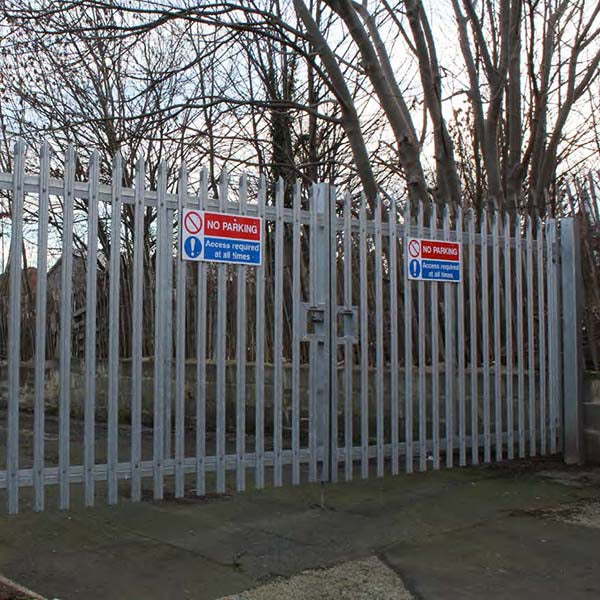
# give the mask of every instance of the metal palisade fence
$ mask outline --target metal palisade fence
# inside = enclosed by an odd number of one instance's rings
[[[61,508],[107,500],[176,497],[308,481],[346,479],[513,459],[565,451],[577,459],[580,327],[577,231],[572,218],[556,221],[420,206],[416,214],[392,201],[351,197],[326,184],[285,186],[243,176],[235,186],[226,173],[211,193],[206,171],[189,174],[182,167],[173,185],[166,164],[160,164],[154,190],[147,190],[144,161],[137,161],[132,188],[125,187],[121,158],[114,158],[110,182],[102,183],[98,155],[91,153],[85,174],[71,146],[60,166],[61,180],[50,177],[52,156],[44,143],[38,159],[27,158],[23,142],[16,143],[12,173],[0,173],[0,189],[10,209],[10,252],[0,288],[0,318],[9,329],[0,410],[7,421],[0,458],[0,483],[11,514],[30,504],[37,511],[55,503]],[[180,215],[185,208],[262,217],[262,262],[258,267],[181,260]],[[408,278],[405,240],[412,238],[460,242],[460,282],[413,281]]]

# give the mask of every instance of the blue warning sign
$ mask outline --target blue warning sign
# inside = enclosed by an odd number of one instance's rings
[[[413,278],[419,278],[421,267],[420,261],[416,259],[414,259],[410,261],[410,273]]]
[[[457,262],[450,262],[438,260],[423,260],[421,264],[423,272],[422,277],[424,280],[439,281],[451,281],[456,282],[460,281],[460,264]]]
[[[190,259],[194,259],[200,256],[202,252],[202,243],[199,237],[193,236],[188,236],[185,240],[183,247],[185,253]]]

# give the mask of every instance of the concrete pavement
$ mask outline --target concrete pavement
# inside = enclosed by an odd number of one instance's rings
[[[320,507],[321,489],[316,484],[252,491],[220,497],[130,503],[61,512],[57,510],[0,517],[0,573],[49,598],[74,599],[215,599],[264,585],[276,578],[293,576],[307,569],[321,569],[353,560],[375,557],[401,579],[413,598],[592,598],[600,596],[600,517],[600,470],[564,467],[557,459],[483,467],[474,467],[326,485],[324,510]],[[324,597],[317,586],[314,598]],[[578,523],[579,513],[588,515]]]

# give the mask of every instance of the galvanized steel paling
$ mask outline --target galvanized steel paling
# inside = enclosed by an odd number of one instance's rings
[[[305,194],[299,182],[289,193],[281,180],[273,190],[262,176],[255,182],[244,175],[235,191],[224,172],[215,199],[210,196],[207,170],[189,176],[182,165],[175,194],[167,190],[167,164],[160,164],[156,191],[145,189],[145,162],[136,162],[134,189],[123,188],[120,156],[114,158],[111,185],[99,183],[99,155],[91,154],[88,182],[75,182],[75,150],[68,147],[63,181],[49,179],[50,149],[44,143],[39,154],[39,174],[25,174],[25,147],[20,141],[15,148],[14,174],[0,174],[0,188],[11,194],[13,256],[22,245],[24,232],[23,209],[38,215],[35,254],[39,270],[36,297],[32,460],[27,458],[19,420],[21,341],[21,302],[20,269],[10,269],[6,471],[0,471],[0,488],[5,488],[9,513],[19,511],[19,488],[33,487],[33,509],[42,511],[49,503],[47,488],[58,484],[58,506],[68,508],[73,502],[71,484],[82,484],[82,502],[92,506],[97,498],[96,482],[107,481],[106,500],[111,504],[119,500],[119,481],[130,479],[131,500],[140,500],[148,483],[154,497],[246,489],[246,469],[253,469],[256,487],[265,486],[265,472],[273,473],[273,485],[354,478],[356,466],[362,478],[398,472],[402,454],[407,472],[413,471],[413,436],[418,435],[418,469],[453,467],[455,455],[460,465],[492,460],[492,427],[496,461],[519,455],[556,452],[562,440],[560,383],[577,388],[577,343],[569,326],[562,341],[561,315],[570,326],[578,317],[576,229],[565,219],[560,252],[567,260],[561,268],[556,221],[525,220],[482,214],[443,211],[440,229],[437,208],[418,207],[415,228],[409,207],[342,193],[325,183],[316,184]],[[263,262],[258,268],[201,262],[192,267],[180,259],[173,238],[174,224],[185,207],[262,217]],[[59,343],[58,460],[54,465],[43,444],[47,428],[45,367],[49,238],[62,246]],[[404,240],[413,237],[462,242],[460,283],[408,281]],[[72,312],[75,234],[86,241],[83,440],[73,435]],[[122,210],[132,207],[132,300],[130,326],[131,385],[123,385],[122,308]],[[100,356],[98,343],[105,324],[98,320],[98,206],[110,207],[108,353]],[[148,336],[142,303],[154,297],[152,429],[144,428],[144,341]],[[97,369],[108,358],[106,461],[99,460],[95,450],[100,438]],[[580,415],[572,409],[566,421],[570,457],[578,451],[573,431]],[[145,245],[156,234],[153,276],[145,277]],[[54,231],[49,215],[58,199],[64,206],[61,231]],[[86,218],[74,223],[75,198],[87,203]],[[146,228],[145,212],[149,209],[157,214],[156,230]],[[199,181],[199,196],[190,194],[189,180]],[[560,363],[565,343],[573,354]],[[128,422],[118,416],[128,407]]]

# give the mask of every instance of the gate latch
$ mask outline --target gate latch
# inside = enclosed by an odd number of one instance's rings
[[[323,342],[326,334],[325,329],[325,304],[316,304],[302,303],[302,309],[300,317],[300,329],[302,337],[302,341],[318,341]]]
[[[358,329],[357,325],[358,317],[358,306],[337,306],[337,331],[341,331],[341,335],[337,335],[337,343],[340,344],[347,342],[354,344],[358,343]]]

